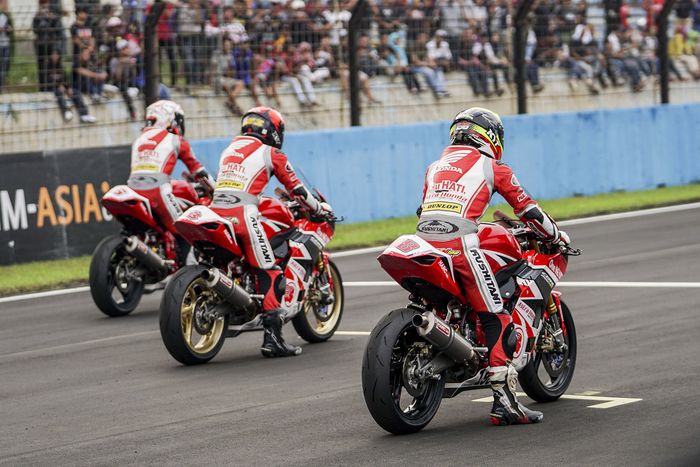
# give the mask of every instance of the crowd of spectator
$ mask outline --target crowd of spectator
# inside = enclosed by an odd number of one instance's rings
[[[356,0],[177,0],[168,2],[156,27],[161,69],[161,92],[167,94],[172,87],[188,92],[207,86],[225,95],[225,106],[236,116],[243,112],[236,99],[246,89],[258,105],[264,99],[279,107],[278,85],[285,82],[302,106],[319,106],[316,87],[325,81],[336,78],[342,92],[348,96],[348,26]],[[506,0],[369,0],[361,24],[357,55],[361,90],[370,103],[380,103],[371,90],[373,77],[381,75],[403,82],[408,91],[415,94],[429,91],[438,99],[449,97],[445,75],[450,72],[464,73],[464,80],[475,96],[487,98],[507,92],[514,81],[511,52],[511,16],[518,1]],[[143,25],[151,7],[137,0],[123,0],[119,7],[93,0],[76,0],[75,19],[66,35],[61,22],[63,14],[55,0],[41,0],[32,24],[39,90],[54,92],[66,120],[73,118],[67,101],[72,101],[83,122],[94,122],[87,109],[86,97],[95,105],[112,95],[121,94],[131,117],[136,118],[133,100],[143,86]],[[656,0],[641,0],[637,5],[646,16],[631,16],[630,9],[622,0],[605,1],[602,15],[591,19],[586,2],[567,0],[536,0],[526,41],[526,78],[535,94],[544,88],[540,75],[543,67],[564,71],[572,90],[582,84],[595,95],[601,87],[628,85],[633,91],[641,91],[658,70],[655,16],[663,2]],[[699,45],[700,1],[677,1],[669,48],[673,78],[679,80],[700,79]],[[5,0],[0,0],[0,89],[5,83],[9,68],[12,27]],[[64,71],[70,62],[70,74]]]

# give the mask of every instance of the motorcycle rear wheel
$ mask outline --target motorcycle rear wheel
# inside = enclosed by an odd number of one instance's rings
[[[334,301],[335,302],[328,306],[324,315],[320,315],[320,304],[305,300],[302,310],[292,319],[292,323],[297,333],[301,338],[310,343],[318,343],[326,341],[332,337],[338,328],[340,324],[344,307],[344,290],[341,276],[337,267],[333,262],[329,262],[331,277],[333,285],[332,290]]]
[[[405,374],[405,363],[416,343],[425,342],[417,333],[412,323],[412,319],[416,312],[408,309],[397,309],[386,315],[372,331],[364,354],[362,370],[362,382],[364,398],[371,415],[382,428],[393,434],[406,434],[418,432],[428,424],[436,414],[441,402],[444,390],[444,378],[426,380],[412,391],[417,396],[412,396],[406,387]],[[408,404],[402,400],[404,394],[408,396]]]
[[[96,306],[106,315],[112,317],[126,316],[138,306],[144,292],[144,282],[142,278],[136,278],[126,268],[127,253],[123,244],[123,238],[119,235],[112,235],[104,239],[98,244],[93,253],[89,270],[89,283],[91,295]]]
[[[161,301],[159,318],[160,330],[164,345],[173,358],[184,365],[193,365],[206,363],[218,354],[225,340],[229,319],[228,315],[211,321],[206,319],[207,307],[211,307],[205,294],[214,294],[208,288],[201,277],[201,273],[207,268],[200,265],[192,265],[180,269],[172,278],[166,287]]]
[[[560,398],[569,386],[573,377],[576,362],[577,350],[576,332],[573,318],[567,305],[562,301],[561,303],[563,320],[567,332],[565,338],[567,349],[565,354],[537,353],[534,359],[527,364],[519,373],[519,382],[525,393],[532,399],[538,402],[551,402]]]

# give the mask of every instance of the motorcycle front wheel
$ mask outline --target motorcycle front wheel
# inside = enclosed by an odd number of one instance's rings
[[[535,356],[519,373],[519,382],[525,393],[532,399],[538,402],[550,402],[559,399],[565,392],[572,380],[576,363],[577,349],[576,331],[572,315],[567,305],[562,300],[561,305],[565,331],[564,341],[567,347],[563,353],[545,352],[537,352]]]
[[[413,372],[432,358],[432,347],[418,335],[412,323],[412,319],[416,312],[408,309],[397,309],[386,315],[377,325],[371,333],[364,355],[362,369],[362,382],[364,399],[372,417],[385,430],[394,434],[406,434],[418,432],[433,419],[440,405],[444,390],[444,378],[415,381],[410,379]]]
[[[91,295],[95,304],[106,315],[113,317],[125,316],[132,312],[139,304],[144,292],[144,279],[136,274],[136,260],[128,255],[123,244],[123,238],[119,235],[112,235],[102,240],[94,250],[89,270],[89,283]]]
[[[200,265],[192,265],[180,269],[172,278],[166,287],[161,301],[159,318],[160,330],[164,345],[173,358],[182,364],[191,365],[206,363],[218,354],[225,340],[229,316],[217,317],[213,310],[218,301],[214,292],[207,287],[200,274],[207,268]]]
[[[307,294],[301,311],[292,319],[292,323],[297,333],[301,338],[310,343],[319,343],[330,339],[339,327],[344,307],[344,290],[341,276],[337,267],[333,262],[329,262],[331,282],[332,282],[331,295],[334,301],[328,305],[320,304],[321,296],[320,292],[313,283]]]

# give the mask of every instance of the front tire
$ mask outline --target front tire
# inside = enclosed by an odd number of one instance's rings
[[[577,350],[576,332],[573,318],[567,305],[562,301],[561,303],[563,320],[567,331],[565,338],[567,349],[563,354],[547,353],[538,352],[534,358],[519,373],[519,382],[525,393],[532,399],[538,402],[551,402],[560,398],[569,386],[573,377],[576,362]]]
[[[412,319],[416,312],[408,309],[398,309],[389,313],[379,322],[370,335],[363,359],[362,372],[362,382],[364,398],[371,415],[382,428],[393,434],[406,434],[418,432],[427,425],[436,414],[441,402],[444,390],[444,378],[426,380],[417,386],[412,386],[410,394],[405,379],[405,369],[408,358],[417,346],[430,345],[420,337],[412,323]],[[402,401],[404,394],[408,396]]]
[[[310,290],[304,302],[302,310],[292,319],[292,323],[297,333],[301,338],[310,343],[318,343],[326,341],[332,337],[338,328],[340,324],[344,307],[344,290],[341,276],[337,267],[333,262],[329,262],[334,303],[324,306],[318,303],[314,303],[308,298],[314,293]]]
[[[95,249],[91,261],[89,272],[89,283],[91,295],[96,306],[106,315],[112,317],[125,316],[132,312],[139,304],[144,291],[144,282],[142,277],[136,277],[134,270],[136,263],[127,253],[124,247],[122,237],[118,235],[112,235],[102,240]]]
[[[206,268],[200,265],[192,265],[180,269],[172,278],[166,287],[161,301],[159,319],[161,336],[166,348],[173,358],[184,365],[193,365],[206,363],[218,354],[225,340],[229,319],[228,315],[214,319],[210,316],[213,305],[216,300],[214,292],[208,289],[200,275]]]

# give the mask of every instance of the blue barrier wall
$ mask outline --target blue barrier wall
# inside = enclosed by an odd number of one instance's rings
[[[513,167],[523,185],[537,198],[557,198],[581,194],[587,195],[618,190],[636,190],[656,187],[661,184],[678,185],[700,180],[700,105],[673,105],[628,109],[503,117],[506,130],[505,161]],[[397,126],[353,128],[323,131],[290,133],[286,135],[284,148],[295,168],[300,169],[326,196],[338,214],[353,222],[408,215],[414,213],[419,203],[425,169],[436,158],[447,143],[449,122]],[[193,141],[193,149],[212,173],[216,173],[220,152],[227,146],[229,139]]]

